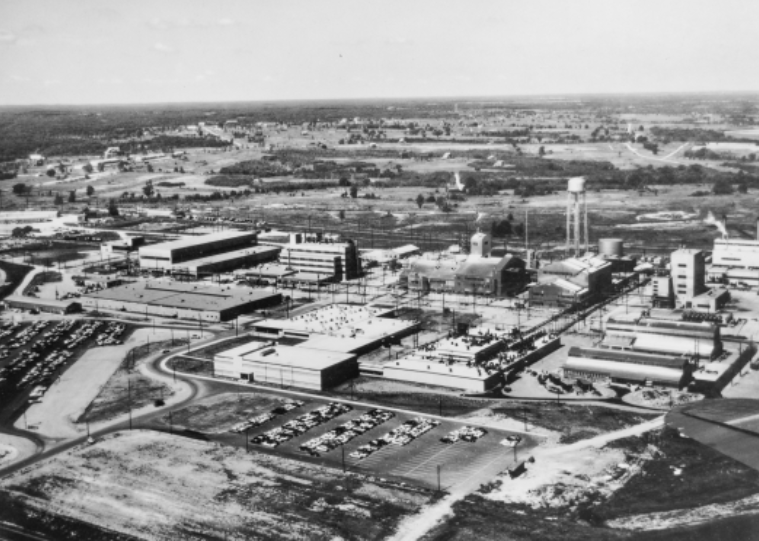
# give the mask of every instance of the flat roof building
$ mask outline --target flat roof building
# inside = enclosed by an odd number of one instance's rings
[[[37,310],[41,312],[53,313],[62,315],[80,312],[82,308],[81,303],[69,300],[63,301],[22,296],[12,295],[7,297],[3,301],[8,308],[13,308],[25,310]]]
[[[294,346],[277,345],[271,342],[253,342],[214,355],[214,374],[218,376],[257,382],[319,390],[336,386],[348,379],[358,375],[358,367],[355,354],[308,348],[308,342]]]
[[[149,246],[144,246],[139,249],[140,266],[144,269],[199,276],[232,270],[245,266],[254,265],[274,260],[279,252],[279,248],[268,246],[257,246],[257,232],[228,231],[220,233],[185,238]]]
[[[82,305],[90,309],[100,309],[141,313],[158,316],[215,322],[232,320],[237,316],[259,309],[277,305],[281,302],[281,294],[260,290],[190,284],[173,282],[169,284],[162,283],[153,285],[139,282],[90,293],[81,297]]]

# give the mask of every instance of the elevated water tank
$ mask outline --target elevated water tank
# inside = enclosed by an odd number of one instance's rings
[[[598,252],[600,255],[613,256],[617,256],[621,257],[624,255],[623,250],[623,240],[619,238],[605,238],[599,239],[598,246]]]
[[[573,177],[568,180],[568,191],[572,193],[581,193],[585,191],[585,177]]]

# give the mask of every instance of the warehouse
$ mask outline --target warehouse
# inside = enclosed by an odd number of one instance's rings
[[[255,232],[229,231],[187,238],[139,248],[140,268],[147,270],[159,270],[196,276],[235,269],[240,267],[258,264],[276,259],[279,251],[276,247],[257,246],[257,236]]]
[[[557,308],[567,308],[572,306],[584,304],[591,301],[591,294],[588,288],[561,278],[556,278],[552,281],[536,284],[529,289],[529,298],[531,306],[541,306]]]
[[[596,348],[589,348],[571,347],[563,368],[565,377],[575,377],[588,379],[592,381],[603,380],[610,380],[611,382],[640,383],[650,382],[655,384],[680,386],[684,381],[683,375],[686,365],[693,367],[692,361],[686,357],[673,357]]]
[[[214,358],[214,375],[222,377],[226,377],[259,383],[261,382],[284,386],[291,386],[309,389],[321,390],[335,386],[358,375],[358,367],[355,354],[308,348],[308,342],[294,346],[277,345],[272,342],[253,342],[217,354]]]
[[[707,359],[715,358],[722,353],[722,343],[718,326],[705,323],[696,323],[680,321],[666,321],[640,317],[632,319],[609,318],[606,324],[606,341],[610,340],[627,339],[626,347],[637,352],[647,352],[674,355],[694,354]]]
[[[64,301],[12,295],[5,298],[4,302],[7,308],[35,311],[58,314],[62,315],[80,312],[82,308],[81,303],[68,300]]]
[[[142,283],[134,283],[87,294],[81,298],[83,306],[93,309],[134,312],[150,315],[212,322],[227,321],[261,308],[277,305],[281,302],[281,294],[261,290],[245,289],[174,283],[167,284],[163,283],[154,285]]]

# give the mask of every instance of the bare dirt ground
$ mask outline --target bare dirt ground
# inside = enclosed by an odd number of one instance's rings
[[[403,515],[415,512],[429,497],[417,492],[386,487],[355,477],[336,477],[334,471],[285,459],[158,433],[136,431],[114,434],[90,447],[82,446],[26,469],[4,480],[2,488],[30,508],[50,511],[144,539],[161,540],[222,538],[229,539],[383,539]]]

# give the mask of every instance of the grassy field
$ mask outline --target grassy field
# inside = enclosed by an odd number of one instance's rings
[[[206,433],[220,433],[228,431],[232,426],[246,419],[271,410],[285,400],[285,398],[264,393],[247,391],[243,393],[227,393],[200,400],[187,407],[172,412],[171,422],[175,426]],[[162,423],[169,424],[168,416],[163,416]]]
[[[23,280],[26,275],[34,268],[32,267],[9,262],[4,260],[0,260],[0,269],[6,274],[6,283],[0,289],[0,297],[3,298],[13,293],[13,292]]]
[[[172,346],[171,340],[167,340],[138,346],[129,351],[119,367],[87,409],[84,415],[77,422],[87,421],[93,423],[106,420],[125,413],[130,409],[137,409],[141,407],[169,397],[173,395],[173,391],[168,385],[154,380],[136,372],[136,368],[150,356],[163,349]],[[183,344],[183,339],[175,339],[172,344],[176,346]]]

